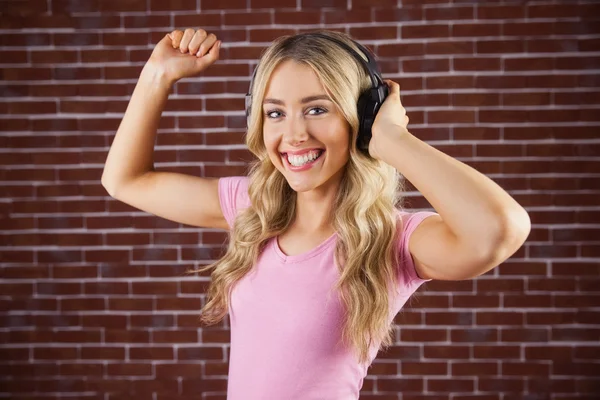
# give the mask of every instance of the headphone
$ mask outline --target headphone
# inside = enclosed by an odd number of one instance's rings
[[[337,38],[316,32],[297,35],[293,38],[309,37],[308,36],[318,37],[332,41],[349,52],[352,56],[362,64],[369,75],[372,83],[371,87],[360,95],[357,104],[357,111],[359,122],[359,126],[356,145],[358,149],[363,150],[368,154],[368,148],[372,135],[371,129],[378,111],[385,99],[389,93],[389,89],[386,83],[382,79],[380,71],[372,53],[366,48],[359,43],[353,40],[352,41],[361,51],[366,56],[367,62],[353,49],[345,43]],[[250,84],[248,92],[245,97],[245,106],[246,110],[247,126],[249,126],[249,120],[251,109],[253,83],[258,69],[258,65],[254,71]]]

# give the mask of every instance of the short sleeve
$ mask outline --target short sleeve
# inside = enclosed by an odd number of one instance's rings
[[[230,228],[233,228],[233,224],[238,213],[241,209],[246,208],[250,205],[250,201],[248,193],[249,178],[244,176],[231,176],[219,178],[218,189],[219,200],[223,214]]]
[[[436,212],[424,211],[409,213],[411,212],[400,211],[399,214],[401,223],[399,223],[401,229],[399,247],[400,256],[399,265],[400,291],[413,293],[422,283],[432,280],[430,279],[423,279],[418,276],[416,271],[414,262],[409,249],[409,240],[411,235],[422,221],[429,216],[438,215]]]

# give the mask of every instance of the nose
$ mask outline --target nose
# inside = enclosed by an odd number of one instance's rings
[[[284,141],[294,147],[299,145],[307,140],[309,136],[307,127],[306,122],[302,116],[294,116],[288,118],[288,122],[285,127],[285,132],[283,132]]]

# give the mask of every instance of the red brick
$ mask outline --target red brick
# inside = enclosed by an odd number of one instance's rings
[[[533,342],[540,343],[547,342],[549,336],[548,329],[544,328],[530,328],[530,327],[521,329],[520,328],[509,328],[501,328],[501,341],[506,342]]]
[[[167,33],[171,24],[169,15],[124,15],[123,18],[123,27],[127,29],[130,28],[151,28],[164,27]],[[179,26],[177,19],[175,25]]]
[[[477,7],[477,18],[482,19],[504,19],[508,20],[524,18],[526,10],[524,6],[518,5],[485,5]]]
[[[272,8],[278,8],[282,9],[291,8],[296,8],[296,0],[249,0],[249,7],[257,9]]]
[[[181,362],[177,364],[164,364],[156,366],[156,374],[158,377],[175,376],[186,376],[191,377],[196,376],[200,376],[202,372],[201,370],[203,366],[199,364],[186,364]]]
[[[473,123],[475,120],[475,111],[462,111],[456,110],[454,111],[427,111],[427,122],[436,124],[437,123]]]
[[[427,60],[408,60],[402,61],[402,68],[404,72],[428,72],[449,71],[450,67],[449,59],[429,59]]]
[[[435,392],[470,392],[474,390],[475,384],[475,379],[451,378],[449,379],[427,379],[427,390]]]
[[[381,57],[403,57],[424,55],[425,53],[424,47],[422,43],[398,43],[396,44],[390,44],[378,45],[376,48],[376,54]]]
[[[250,31],[250,41],[255,42],[270,42],[281,36],[293,35],[297,33],[295,29],[254,29]]]
[[[452,99],[451,104],[455,106],[496,106],[500,105],[500,95],[496,93],[452,93]]]
[[[404,375],[446,375],[448,372],[448,367],[446,363],[438,362],[439,363],[429,362],[413,362],[403,361],[401,364],[401,373]]]
[[[483,293],[479,294],[472,295],[464,294],[457,294],[452,297],[452,303],[453,307],[469,308],[475,301],[479,308],[494,308],[499,307],[500,303],[499,297],[495,294],[490,294]]]
[[[559,393],[576,393],[576,382],[571,379],[559,378],[555,377],[545,378],[535,377],[528,379],[528,384],[529,390],[534,391],[537,393],[552,394],[552,396],[559,396]]]
[[[361,8],[355,8],[351,10],[325,10],[321,11],[322,19],[325,24],[341,24],[364,23],[368,23],[372,22],[370,13]],[[380,9],[376,9],[375,13],[376,12]]]
[[[523,40],[492,40],[482,39],[475,42],[476,50],[477,53],[487,54],[494,53],[502,54],[509,53],[521,53],[525,51],[525,44]]]
[[[129,358],[132,360],[137,360],[141,359],[150,360],[174,360],[174,349],[171,347],[129,347]]]
[[[249,12],[228,12],[223,15],[223,25],[241,26],[258,25],[268,25],[272,23],[273,19],[272,13],[267,11],[251,11]],[[219,21],[219,15],[214,15],[210,14],[210,21],[214,22]],[[207,25],[214,25],[207,21]],[[291,11],[289,14],[293,14]],[[277,13],[276,16],[281,13]],[[280,21],[275,23],[281,23]],[[202,24],[203,27],[206,24]]]
[[[406,25],[401,27],[401,36],[403,39],[426,38],[435,38],[448,37],[450,33],[450,29],[448,25],[436,25],[429,24],[425,25]]]
[[[544,36],[549,35],[556,34],[555,23],[553,22],[508,22],[504,23],[503,30],[503,35],[508,36]]]
[[[474,19],[474,10],[473,6],[453,6],[448,7],[444,7],[442,6],[429,8],[425,9],[425,20],[455,20]]]
[[[477,325],[522,325],[524,322],[524,317],[523,313],[513,311],[507,312],[501,312],[484,311],[476,313],[476,321]]]
[[[444,77],[426,77],[426,87],[429,89],[448,89],[469,88],[473,86],[473,76],[448,76]]]
[[[359,41],[376,40],[380,40],[393,39],[397,38],[398,30],[396,26],[383,26],[379,25],[375,27],[362,27],[350,28],[350,34],[354,39]]]
[[[4,0],[3,3],[3,13],[11,16],[18,15],[22,15],[29,16],[41,13],[47,12],[49,3],[45,0],[30,0],[26,1],[18,0]]]
[[[493,23],[485,21],[480,23],[456,23],[451,26],[451,36],[462,37],[492,36],[500,36],[501,34],[502,25],[497,23]]]
[[[520,393],[525,390],[526,381],[521,377],[512,378],[510,377],[482,377],[478,379],[478,390],[482,391],[491,392],[505,392]]]
[[[470,351],[468,346],[455,346],[457,345],[449,346],[444,345],[442,346],[437,346],[429,345],[424,347],[423,352],[424,358],[441,359],[470,359]]]
[[[492,360],[501,359],[520,359],[521,350],[518,345],[508,346],[504,344],[500,345],[494,345],[477,345],[473,346],[473,355],[475,359],[488,359]]]
[[[162,1],[158,0],[150,0],[149,4],[151,11],[185,11],[187,12],[196,10],[197,0],[171,0],[167,2]],[[204,0],[201,4],[204,5]]]
[[[533,92],[529,93],[502,93],[502,104],[509,106],[519,106],[523,105],[528,106],[545,106],[551,104],[551,93],[546,93]]]
[[[117,343],[149,343],[150,339],[150,333],[146,330],[136,330],[128,329],[124,330],[116,329],[105,329],[105,342],[110,343],[114,342]]]
[[[121,376],[145,376],[152,375],[153,366],[148,363],[108,363],[106,366],[108,375]]]
[[[446,341],[448,337],[448,333],[444,330],[427,328],[428,329],[417,329],[402,328],[400,331],[400,337],[402,341],[406,341],[410,342],[415,341],[435,341],[433,342],[442,341]]]
[[[326,7],[327,8],[346,8],[347,4],[345,0],[301,0],[300,5],[301,8],[306,9]],[[381,0],[375,0],[378,1],[383,1]]]
[[[119,299],[115,298],[113,299],[109,299],[108,304],[108,308],[112,310],[126,311],[127,310],[136,310],[140,311],[147,310],[151,310],[153,306],[152,303],[152,299],[140,298],[123,298]]]
[[[388,22],[415,21],[423,19],[424,9],[420,7],[396,7],[395,4],[390,8],[378,8],[374,9],[374,21],[381,22]],[[346,21],[349,22],[358,22],[356,21]],[[333,23],[335,21],[330,21]]]
[[[549,361],[533,362],[524,362],[502,361],[501,366],[501,373],[504,375],[526,376],[530,377],[535,376],[549,376],[551,369],[551,365]]]

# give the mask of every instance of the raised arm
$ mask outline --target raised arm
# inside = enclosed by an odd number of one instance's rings
[[[218,199],[218,179],[203,178],[176,173],[156,171],[154,167],[154,148],[159,121],[166,104],[169,93],[174,83],[183,78],[198,75],[217,60],[221,43],[214,34],[209,34],[205,31],[188,29],[184,32],[176,30],[166,35],[156,46],[150,58],[143,68],[125,113],[109,151],[101,181],[110,196],[147,212],[175,221],[198,226],[224,228],[228,228],[221,211]]]

